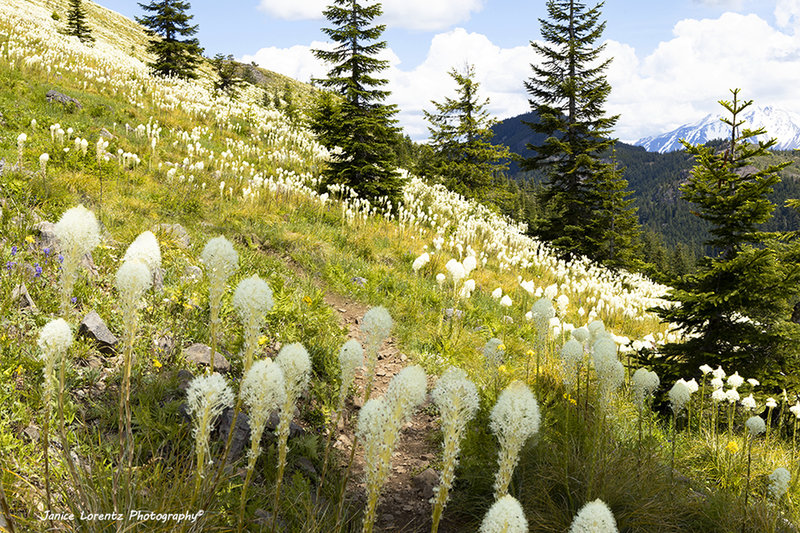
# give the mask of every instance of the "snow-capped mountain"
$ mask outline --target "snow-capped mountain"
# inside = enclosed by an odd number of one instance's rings
[[[701,144],[710,140],[726,138],[730,137],[730,128],[720,120],[721,114],[710,114],[696,123],[682,126],[670,132],[655,136],[641,139],[634,144],[642,147],[649,151],[663,153],[683,149],[679,139],[683,139],[692,144]],[[754,129],[764,127],[768,133],[763,136],[758,136],[758,140],[765,141],[772,137],[777,138],[778,142],[774,148],[781,150],[787,150],[800,148],[800,114],[795,113],[770,107],[748,108],[741,117],[746,123],[743,127]]]

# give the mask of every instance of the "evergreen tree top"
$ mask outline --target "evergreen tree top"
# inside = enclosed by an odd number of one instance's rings
[[[136,17],[136,21],[149,29],[151,33],[160,35],[167,40],[174,40],[178,37],[188,37],[196,34],[198,25],[190,25],[189,21],[194,17],[186,12],[191,8],[190,2],[182,0],[153,0],[149,4],[137,3],[144,10],[155,14],[142,17]]]
[[[745,122],[738,118],[744,110],[752,104],[752,100],[741,102],[739,98],[740,89],[734,89],[732,101],[720,100],[720,104],[731,114],[731,118],[720,119],[731,128],[731,136],[724,151],[718,151],[713,146],[703,145],[694,146],[682,140],[687,153],[695,157],[696,164],[687,183],[681,187],[684,199],[697,205],[700,209],[696,215],[712,224],[710,232],[713,238],[706,243],[716,248],[726,257],[732,257],[746,244],[757,244],[764,240],[766,234],[759,230],[759,226],[770,219],[775,206],[768,197],[781,178],[776,174],[791,162],[767,166],[760,170],[752,165],[754,159],[767,155],[769,149],[778,142],[773,138],[767,141],[750,142],[754,137],[765,134],[764,128],[753,130],[742,128]]]

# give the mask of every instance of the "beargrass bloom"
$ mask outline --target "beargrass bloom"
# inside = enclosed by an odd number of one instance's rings
[[[751,411],[756,408],[757,404],[755,398],[754,399],[752,392],[750,395],[741,400],[741,405],[747,409]]]
[[[712,372],[714,370],[708,364],[704,364],[699,367],[700,371],[704,374],[702,375],[706,375]]]
[[[341,348],[339,354],[340,375],[341,381],[339,395],[338,409],[341,410],[344,404],[349,389],[353,382],[356,369],[363,365],[364,359],[364,350],[360,343],[355,339],[350,339]]]
[[[561,353],[564,369],[565,382],[571,386],[577,384],[577,380],[580,369],[583,363],[584,352],[583,345],[575,339],[571,338],[562,346]]]
[[[446,263],[445,268],[450,274],[456,284],[461,280],[466,277],[466,271],[462,263],[454,259],[451,259]]]
[[[736,389],[741,386],[744,382],[744,378],[739,375],[738,371],[733,374],[727,378],[727,383],[731,388]]]
[[[204,476],[206,462],[210,462],[209,437],[214,423],[226,407],[232,406],[234,399],[233,392],[222,375],[217,372],[209,375],[196,377],[189,384],[187,391],[187,399],[188,409],[193,418],[194,424],[193,434],[196,442],[197,467],[198,480]]]
[[[69,302],[80,262],[84,255],[90,252],[99,244],[100,238],[98,222],[94,214],[81,205],[79,205],[64,212],[59,220],[54,226],[54,232],[59,242],[63,258],[61,278],[62,292],[62,312],[66,312],[69,306]]]
[[[634,399],[637,406],[641,411],[646,401],[660,385],[660,381],[657,374],[644,368],[639,368],[634,373],[632,377]]]
[[[618,533],[616,521],[612,513],[606,504],[602,500],[598,499],[594,501],[587,503],[579,510],[572,523],[568,533]]]
[[[747,419],[745,425],[751,437],[754,437],[766,431],[766,426],[765,422],[760,416],[754,416]]]
[[[680,380],[675,383],[668,393],[671,409],[676,416],[681,412],[690,398],[691,392],[689,388],[683,380]]]
[[[367,384],[365,390],[365,399],[368,399],[372,387],[377,359],[378,351],[385,340],[390,334],[393,324],[391,316],[386,308],[382,306],[377,306],[368,310],[363,317],[361,324],[361,329],[365,335],[366,339],[366,364],[365,375],[367,379]]]
[[[162,258],[159,244],[154,234],[150,231],[146,231],[142,233],[129,245],[123,258],[123,262],[134,261],[140,261],[145,264],[152,275],[161,265]]]
[[[774,470],[769,476],[770,483],[768,489],[770,496],[779,502],[788,491],[791,479],[791,474],[786,468],[780,467]]]
[[[37,340],[37,344],[40,350],[40,360],[45,361],[44,373],[45,401],[45,405],[49,407],[49,402],[52,397],[53,388],[55,383],[55,364],[58,359],[65,354],[71,345],[74,338],[71,330],[67,322],[62,319],[56,319],[50,321],[41,328]]]
[[[425,252],[414,260],[412,264],[412,270],[416,273],[427,264],[430,260],[430,255],[426,252]]]
[[[238,266],[238,255],[231,242],[221,236],[209,240],[205,246],[201,255],[201,260],[205,267],[209,282],[209,293],[211,332],[211,360],[210,369],[214,371],[214,355],[216,351],[217,337],[219,322],[219,312],[222,296],[225,291],[228,278],[234,273]]]
[[[264,316],[274,306],[273,293],[267,282],[263,280],[256,274],[240,281],[234,292],[233,305],[244,326],[245,351],[244,364],[244,371],[247,372],[252,364],[254,351],[257,346],[261,322]]]
[[[521,505],[516,499],[509,495],[505,495],[497,500],[488,511],[483,520],[478,533],[525,533],[529,532],[528,523]]]
[[[533,394],[525,384],[519,381],[514,381],[501,393],[491,413],[490,422],[490,429],[497,437],[500,444],[500,449],[498,461],[499,466],[494,485],[495,500],[503,496],[507,493],[513,471],[518,461],[518,455],[525,441],[539,431],[540,419],[539,406]]]
[[[434,496],[432,501],[434,504],[432,533],[437,531],[442,512],[447,502],[448,494],[453,482],[460,449],[460,445],[466,426],[475,415],[479,406],[479,397],[475,384],[469,380],[465,371],[450,366],[439,379],[432,392],[433,401],[440,413],[442,421],[443,443],[443,466],[438,486],[434,490]]]

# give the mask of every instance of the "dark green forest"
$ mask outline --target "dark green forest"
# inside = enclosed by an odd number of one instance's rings
[[[622,167],[637,208],[640,222],[645,232],[643,236],[646,261],[657,264],[663,261],[673,263],[677,257],[689,255],[680,260],[694,261],[691,256],[699,256],[714,253],[702,245],[708,238],[707,227],[703,220],[694,215],[690,204],[681,199],[679,188],[687,179],[694,163],[692,157],[681,151],[662,154],[647,151],[643,148],[619,142],[615,146],[617,160]],[[794,163],[780,172],[781,180],[775,187],[771,199],[776,206],[774,216],[764,227],[764,231],[788,231],[800,229],[800,217],[796,211],[785,206],[786,199],[800,198],[800,152],[775,151],[760,164],[768,165],[790,160]],[[527,113],[498,122],[493,128],[494,134],[493,143],[508,146],[511,152],[522,157],[527,157],[531,154],[526,148],[527,143],[535,144],[543,142],[523,123],[536,120],[534,113]],[[539,174],[521,172],[516,162],[510,161],[508,176],[522,185],[532,180],[535,184],[542,178]],[[712,141],[712,145],[723,141]]]

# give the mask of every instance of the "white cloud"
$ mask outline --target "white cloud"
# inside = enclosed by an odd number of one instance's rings
[[[694,0],[694,3],[706,6],[713,7],[717,7],[727,9],[742,9],[745,0]]]
[[[615,58],[607,73],[612,89],[606,108],[609,114],[622,114],[615,133],[621,139],[629,141],[671,130],[680,125],[698,120],[707,114],[719,112],[718,100],[730,98],[729,88],[742,88],[742,97],[755,100],[755,105],[776,107],[800,112],[800,46],[800,40],[771,26],[758,16],[726,13],[716,19],[684,20],[675,25],[672,39],[663,42],[649,55],[641,56],[629,45],[614,41],[607,41],[606,53]],[[536,58],[529,44],[512,48],[500,48],[484,35],[458,28],[432,37],[426,59],[416,67],[403,69],[399,59],[390,49],[384,56],[392,66],[381,74],[389,79],[390,103],[398,104],[400,124],[412,138],[420,140],[428,136],[422,109],[432,110],[431,100],[441,101],[448,96],[455,96],[456,84],[446,73],[452,68],[461,68],[467,63],[474,63],[481,93],[491,99],[490,112],[500,119],[529,111],[528,97],[523,84],[531,75],[530,65]],[[324,76],[328,68],[313,57],[309,50],[329,45],[316,42],[308,46],[295,46],[287,49],[265,48],[244,59],[301,80]]]
[[[800,0],[778,0],[775,9],[774,13],[776,20],[778,26],[784,28],[794,26],[796,29],[800,24]]]
[[[472,13],[482,9],[485,0],[383,0],[382,5],[384,14],[378,22],[389,26],[409,29],[434,31],[444,29],[468,20]],[[331,0],[260,0],[259,9],[277,18],[289,20],[316,20],[323,19],[323,11],[331,4]]]

